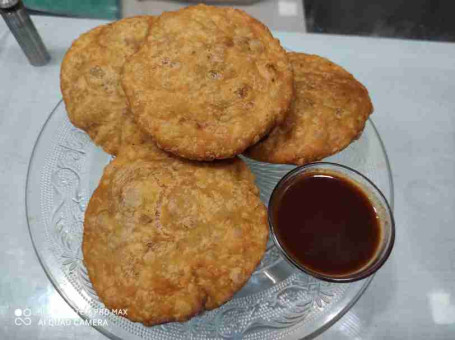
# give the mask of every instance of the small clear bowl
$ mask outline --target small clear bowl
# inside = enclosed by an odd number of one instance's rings
[[[341,282],[339,283],[351,282],[363,279],[375,273],[385,262],[388,258],[393,248],[395,236],[395,225],[392,211],[386,199],[378,187],[366,177],[357,171],[346,166],[334,163],[324,162],[316,162],[300,166],[287,173],[276,185],[271,195],[268,207],[268,217],[271,234],[275,244],[284,256],[285,259],[300,270],[319,279],[331,282]],[[282,194],[290,186],[303,174],[314,174],[332,174],[345,179],[356,185],[368,197],[376,212],[380,222],[381,232],[381,240],[377,251],[370,261],[363,267],[351,273],[340,275],[329,275],[322,273],[316,272],[306,267],[293,258],[281,243],[275,231],[274,220],[274,216],[275,206],[278,202]]]

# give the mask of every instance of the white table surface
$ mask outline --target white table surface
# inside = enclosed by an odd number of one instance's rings
[[[237,2],[236,8],[240,8],[256,18],[260,20],[272,30],[300,32],[306,32],[305,18],[304,11],[303,1],[299,0],[269,0],[251,1],[251,3],[244,5],[240,5],[241,1],[234,0],[230,2]],[[121,0],[122,16],[131,16],[140,15],[144,13],[151,15],[158,15],[165,11],[173,11],[196,3],[197,1],[188,0],[184,1],[180,0],[176,1],[162,0]],[[222,5],[223,0],[215,0],[219,6],[230,6],[233,4],[228,4]]]
[[[377,274],[367,291],[355,306],[333,326],[321,335],[319,339],[455,339],[455,53],[455,44],[400,40],[275,32],[286,48],[326,56],[348,69],[369,88],[375,108],[373,119],[384,141],[391,163],[395,188],[395,213],[397,232],[395,248],[389,260]],[[65,51],[79,34],[101,23],[95,20],[42,17],[33,17],[35,23],[52,56],[51,64],[40,68],[30,66],[4,23],[0,22],[0,185],[2,192],[0,205],[0,339],[105,339],[103,335],[88,326],[15,326],[15,309],[39,305],[45,306],[44,312],[48,318],[78,317],[55,290],[43,271],[31,244],[25,214],[24,197],[27,167],[34,143],[46,119],[61,97],[59,89],[59,66]]]

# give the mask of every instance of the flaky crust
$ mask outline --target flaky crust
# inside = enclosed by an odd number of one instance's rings
[[[184,321],[203,310],[216,308],[231,298],[247,281],[262,257],[265,250],[268,234],[266,211],[258,196],[258,191],[253,182],[253,176],[245,164],[237,158],[226,162],[200,163],[180,160],[161,151],[151,144],[140,146],[127,146],[106,168],[102,178],[88,205],[84,223],[83,249],[84,261],[94,288],[103,303],[110,309],[128,309],[127,319],[150,325],[173,321]]]
[[[198,160],[209,160],[233,157],[257,141],[285,117],[293,95],[292,70],[285,51],[265,26],[242,11],[235,9],[198,5],[174,12],[163,13],[155,22],[146,41],[138,52],[127,61],[123,72],[122,83],[135,119],[143,130],[151,134],[159,146],[165,150],[186,158]]]
[[[79,37],[72,45],[64,57],[61,68],[60,78],[61,90],[68,115],[72,123],[88,133],[92,140],[110,154],[117,154],[122,140],[121,133],[124,118],[127,114],[128,108],[124,93],[120,83],[120,73],[126,58],[135,53],[148,34],[151,21],[153,17],[140,16],[125,19],[109,24],[97,27]]]
[[[339,66],[322,57],[300,53],[287,53],[294,69],[295,89],[295,99],[284,122],[273,130],[269,135],[245,152],[248,156],[261,161],[273,163],[284,163],[300,165],[319,160],[335,153],[345,148],[355,139],[359,137],[369,116],[374,110],[367,89],[345,70]]]

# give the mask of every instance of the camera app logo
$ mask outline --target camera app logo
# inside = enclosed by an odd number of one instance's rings
[[[14,321],[15,325],[20,326],[27,326],[31,325],[31,317],[30,319],[31,313],[31,309],[28,308],[22,309],[19,308],[14,311],[15,318]]]

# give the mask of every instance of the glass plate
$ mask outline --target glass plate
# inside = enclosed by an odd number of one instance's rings
[[[112,338],[145,339],[267,339],[299,339],[319,334],[344,314],[357,300],[369,284],[373,277],[350,284],[336,284],[323,282],[297,271],[282,259],[277,249],[270,240],[265,255],[261,263],[246,285],[227,303],[219,308],[202,314],[185,323],[170,323],[149,328],[109,312],[106,316],[99,312],[103,307],[92,287],[83,263],[81,248],[84,212],[90,197],[98,182],[104,167],[112,158],[95,146],[85,133],[72,126],[67,117],[64,105],[60,102],[49,117],[35,145],[28,172],[26,195],[27,217],[34,246],[42,265],[56,288],[70,305],[86,319],[96,318],[95,328]],[[338,154],[327,159],[354,168],[369,177],[381,190],[393,206],[393,187],[390,169],[385,150],[373,123],[369,120],[360,139]],[[244,158],[256,176],[262,199],[266,204],[275,185],[281,177],[295,166],[275,165],[257,162]]]

